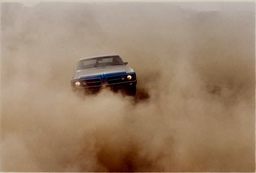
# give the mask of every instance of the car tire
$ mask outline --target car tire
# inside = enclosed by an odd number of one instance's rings
[[[126,89],[126,94],[130,96],[135,96],[136,94],[136,86],[133,86]]]

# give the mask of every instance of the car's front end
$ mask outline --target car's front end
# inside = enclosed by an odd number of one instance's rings
[[[71,81],[71,83],[73,90],[79,90],[83,89],[88,90],[96,90],[96,91],[102,88],[110,88],[115,91],[122,89],[126,90],[127,91],[133,95],[136,93],[136,85],[137,83],[136,74],[133,69],[125,65],[128,63],[122,63],[118,65],[109,65],[101,66],[99,65],[91,68],[87,68],[83,69],[84,68],[77,69]]]

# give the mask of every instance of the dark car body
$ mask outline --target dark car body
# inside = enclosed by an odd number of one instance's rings
[[[124,89],[126,91],[130,92],[134,94],[136,93],[136,87],[137,81],[135,72],[132,68],[127,66],[128,63],[123,61],[119,55],[106,55],[102,56],[99,56],[80,59],[78,63],[74,74],[71,81],[71,85],[74,90],[79,90],[83,89],[88,90],[98,90],[104,87],[108,87],[114,90]]]

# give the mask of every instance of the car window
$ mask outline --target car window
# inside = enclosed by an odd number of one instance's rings
[[[112,59],[112,63],[111,61],[112,65],[123,65],[123,62],[121,58],[119,57],[113,57]]]
[[[112,56],[114,57],[101,57],[89,59],[81,60],[78,65],[77,69],[79,70],[84,69],[97,67],[104,66],[119,65],[123,65],[123,62],[121,58],[117,56]]]
[[[78,67],[79,70],[83,69],[90,68],[94,67],[94,65],[96,62],[96,60],[92,59],[87,59],[89,60],[84,60],[79,62]]]

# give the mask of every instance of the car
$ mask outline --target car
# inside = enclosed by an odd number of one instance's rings
[[[98,91],[103,88],[109,88],[113,91],[117,91],[121,90],[130,95],[136,95],[136,90],[137,80],[135,71],[131,67],[127,66],[128,62],[124,62],[119,55],[113,54],[115,55],[108,55],[89,57],[80,59],[77,64],[76,69],[73,76],[71,80],[71,84],[73,91],[84,90],[89,93],[93,92]]]

